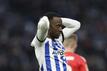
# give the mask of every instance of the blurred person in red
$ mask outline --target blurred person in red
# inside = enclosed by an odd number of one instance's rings
[[[65,49],[65,55],[68,65],[70,65],[72,67],[72,71],[89,71],[88,68],[87,63],[85,58],[76,53],[75,52],[75,51],[77,47],[77,45],[78,39],[76,34],[72,34],[69,38],[64,39],[64,42],[63,42]]]

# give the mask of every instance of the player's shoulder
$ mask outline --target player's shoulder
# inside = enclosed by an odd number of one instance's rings
[[[73,56],[80,58],[80,55],[76,53],[72,53]]]
[[[86,61],[86,60],[83,56],[79,56],[81,57],[81,61],[82,59],[85,63]]]
[[[69,56],[73,57],[77,60],[80,60],[81,59],[79,55],[75,53],[69,53],[68,52]]]
[[[86,61],[85,57],[81,56],[82,55],[77,54],[78,57],[81,61],[86,62]]]
[[[75,58],[77,58],[85,62],[86,62],[86,59],[82,56],[76,53],[73,54],[77,57]]]

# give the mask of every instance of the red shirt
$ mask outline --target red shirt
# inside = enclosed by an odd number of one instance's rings
[[[70,65],[72,69],[72,71],[88,71],[87,64],[85,58],[84,58],[81,56],[75,53],[70,52],[66,52],[65,54],[67,61],[68,65]]]

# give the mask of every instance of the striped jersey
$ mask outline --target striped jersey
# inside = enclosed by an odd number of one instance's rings
[[[43,16],[38,23],[37,32],[32,42],[31,41],[31,46],[34,46],[35,48],[35,53],[39,63],[40,69],[39,71],[71,71],[71,67],[68,66],[66,62],[66,59],[64,55],[64,48],[62,43],[61,42],[60,37],[59,35],[59,40],[57,39],[53,40],[45,37],[49,36],[48,35],[48,33],[50,26],[49,27],[50,23],[47,16]],[[66,26],[65,27],[62,31],[64,35],[64,38],[66,38],[70,36],[73,32],[77,31],[80,27],[80,22],[77,21],[72,19],[66,18],[61,18],[62,22],[62,25]],[[35,37],[38,37],[38,39],[37,41],[37,38]],[[42,39],[43,42],[41,42]],[[39,42],[38,40],[40,40]]]
[[[42,42],[40,47],[39,45],[41,44],[38,45],[37,43],[40,43],[37,39],[36,39],[35,43],[36,41],[35,52],[36,56],[38,60],[40,68],[39,71],[71,71],[71,67],[68,66],[66,62],[66,59],[64,55],[64,50],[65,50],[62,43],[57,39],[54,40],[47,38],[46,39],[43,43]]]

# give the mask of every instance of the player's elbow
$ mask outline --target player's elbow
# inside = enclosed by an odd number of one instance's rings
[[[30,45],[32,47],[34,47],[35,43],[32,41]]]
[[[77,30],[80,29],[81,25],[82,24],[78,21],[76,21],[76,26],[75,27]]]

